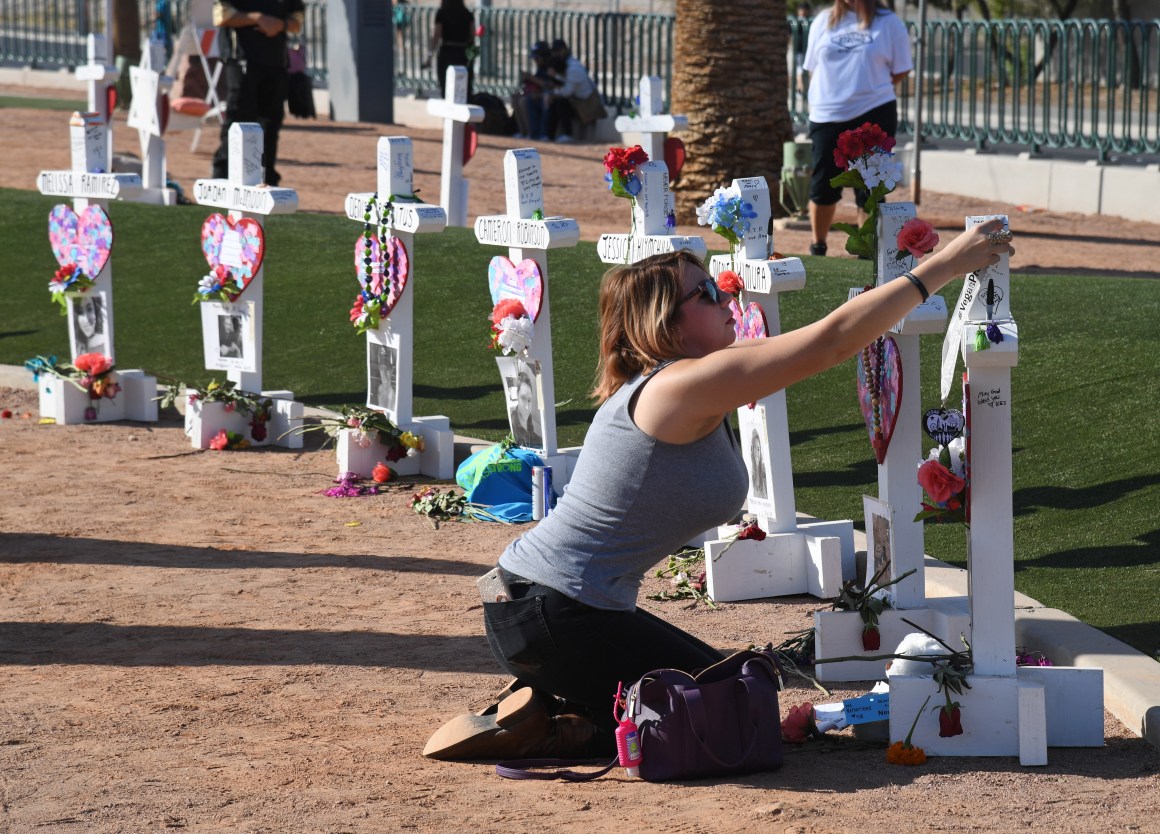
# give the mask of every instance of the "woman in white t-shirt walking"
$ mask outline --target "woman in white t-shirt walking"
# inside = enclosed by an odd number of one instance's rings
[[[875,0],[835,0],[833,7],[820,13],[811,24],[803,68],[810,76],[808,93],[809,111],[809,133],[813,146],[813,172],[810,189],[810,210],[812,237],[810,255],[826,255],[826,239],[841,196],[841,189],[830,186],[830,180],[842,172],[832,157],[839,134],[867,122],[878,124],[889,136],[894,137],[898,120],[895,84],[911,72],[913,68],[908,32],[899,18]],[[860,192],[855,195],[859,209],[864,204],[867,194]]]

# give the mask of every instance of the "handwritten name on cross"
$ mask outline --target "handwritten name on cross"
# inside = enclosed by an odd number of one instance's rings
[[[76,208],[83,209],[89,200],[135,199],[142,191],[141,177],[136,174],[106,174],[106,162],[111,139],[107,124],[98,112],[86,113],[75,112],[70,119],[71,169],[41,171],[38,176],[38,190],[45,195],[70,197],[77,201]]]
[[[228,149],[228,179],[198,179],[194,185],[194,196],[197,204],[228,210],[231,222],[244,216],[251,217],[261,226],[265,215],[294,213],[298,208],[298,196],[294,189],[259,185],[264,174],[263,157],[263,130],[257,123],[234,123],[229,130]],[[230,370],[227,375],[244,391],[262,392],[263,290],[264,264],[253,277],[244,294],[236,303],[251,304],[254,339],[254,371]],[[203,303],[203,316],[209,308]]]
[[[467,69],[461,66],[452,66],[447,69],[445,98],[441,99],[432,99],[427,102],[428,113],[444,119],[442,155],[440,204],[446,212],[448,225],[462,227],[467,225],[468,182],[463,177],[465,124],[483,121],[484,108],[467,103]]]
[[[371,222],[379,223],[389,197],[406,198],[413,194],[413,146],[410,138],[401,136],[379,138],[377,145],[377,168],[376,192],[348,193],[345,204],[347,219],[363,222],[372,196],[378,195],[371,212]],[[446,211],[440,206],[419,202],[395,202],[385,224],[392,233],[422,233],[443,231],[447,224]]]
[[[667,134],[685,130],[688,126],[687,116],[667,114],[663,112],[663,82],[658,76],[643,76],[639,83],[639,114],[635,116],[618,116],[615,121],[615,129],[622,133],[640,133],[640,145],[647,154],[650,160],[664,160],[664,145]]]
[[[704,260],[707,250],[703,237],[680,236],[669,234],[672,228],[669,223],[675,225],[674,202],[669,186],[668,168],[663,161],[652,160],[639,166],[636,175],[641,181],[642,187],[633,204],[633,233],[627,235],[619,234],[603,234],[596,245],[601,262],[617,264],[633,263],[655,254],[687,250]]]

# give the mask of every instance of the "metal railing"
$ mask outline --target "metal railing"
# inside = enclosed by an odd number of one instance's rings
[[[966,141],[980,148],[995,144],[1012,145],[1035,151],[1048,148],[1083,148],[1104,161],[1112,154],[1160,154],[1160,20],[1142,21],[1012,19],[988,22],[928,21],[924,30],[925,46],[922,128],[924,138]],[[534,41],[563,38],[589,70],[611,111],[631,109],[641,75],[660,75],[667,91],[671,83],[675,18],[669,15],[637,15],[487,7],[476,10],[477,21],[485,29],[475,67],[475,90],[506,98],[520,87],[520,74],[529,68],[528,52]],[[103,29],[102,0],[0,0],[0,63],[49,68],[74,67],[85,62],[85,34]],[[436,7],[409,5],[409,24],[396,34],[395,90],[423,93],[439,90],[434,68],[424,68]],[[305,33],[309,72],[322,87],[327,81],[326,0],[308,0]],[[909,80],[900,86],[900,132],[912,132],[916,105]],[[804,125],[809,116],[805,98],[794,90],[792,70],[786,96],[795,124]],[[178,32],[187,13],[188,0],[173,0],[172,11]],[[142,26],[150,28],[156,0],[140,0]],[[790,49],[803,40],[792,36],[810,25],[791,17]],[[798,54],[786,56],[791,71]],[[917,43],[917,25],[907,24]]]

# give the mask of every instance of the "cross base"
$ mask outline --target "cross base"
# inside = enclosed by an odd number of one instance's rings
[[[445,416],[415,417],[412,422],[399,426],[402,430],[411,432],[424,440],[424,450],[393,462],[386,460],[387,448],[372,437],[366,437],[370,444],[364,446],[360,444],[362,432],[357,429],[343,429],[336,439],[336,450],[339,475],[352,472],[363,478],[370,478],[376,465],[382,461],[398,475],[411,475],[420,474],[442,480],[449,480],[454,477],[454,435]]]
[[[239,434],[255,447],[273,445],[294,449],[302,449],[303,439],[299,432],[287,433],[301,427],[303,422],[303,404],[293,400],[293,393],[288,391],[264,391],[260,396],[274,400],[270,416],[266,426],[266,437],[259,441],[251,436],[250,415],[236,410],[226,411],[226,403],[191,401],[187,392],[185,410],[185,434],[190,437],[193,448],[201,450],[209,449],[211,441],[222,430]]]
[[[88,394],[71,383],[50,375],[42,375],[38,384],[40,414],[42,419],[52,419],[57,425],[72,425],[130,420],[145,422],[156,422],[158,418],[156,377],[145,374],[142,370],[113,371],[110,376],[111,380],[121,385],[122,389],[113,399],[103,398],[98,401],[91,400]],[[95,419],[85,419],[85,412],[91,407],[96,409]]]
[[[926,606],[909,609],[887,609],[877,617],[882,647],[874,651],[864,651],[862,641],[863,621],[859,613],[851,611],[820,611],[814,613],[815,635],[815,658],[820,659],[889,653],[909,634],[917,630],[902,621],[903,617],[924,628],[953,647],[961,646],[960,633],[970,638],[970,617],[967,597],[941,597],[928,600]],[[819,681],[854,681],[881,680],[885,673],[885,660],[850,660],[816,665],[815,674]]]
[[[849,576],[853,575],[853,530],[851,521],[805,523],[792,532],[769,533],[764,541],[744,540],[732,542],[722,539],[705,541],[708,596],[715,601],[736,601],[807,593],[820,598],[834,598],[840,593],[844,573],[845,551],[849,553]],[[720,537],[736,533],[736,527],[727,526],[718,529]]]
[[[951,697],[960,704],[963,734],[943,739],[939,734],[938,708],[945,700],[931,676],[895,676],[890,679],[890,742],[903,741],[928,695],[930,699],[924,714],[919,718],[910,741],[930,755],[961,756],[1019,756],[1022,766],[1047,765],[1047,747],[1103,747],[1103,670],[1072,667],[1019,667],[1013,676],[971,676],[962,694]]]

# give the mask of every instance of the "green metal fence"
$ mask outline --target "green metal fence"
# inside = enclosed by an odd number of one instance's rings
[[[924,30],[922,129],[924,138],[961,140],[980,148],[995,144],[1012,145],[1035,151],[1050,148],[1086,149],[1103,161],[1111,155],[1160,154],[1160,21],[1057,20],[1015,19],[989,22],[929,21]],[[563,38],[588,68],[611,110],[631,108],[641,75],[660,75],[667,90],[671,82],[675,18],[667,15],[637,15],[487,7],[475,12],[484,30],[475,69],[475,89],[505,97],[517,90],[521,71],[531,68],[527,53],[535,41]],[[74,67],[85,61],[85,33],[103,30],[102,0],[0,0],[0,64],[53,68]],[[423,93],[439,89],[434,68],[423,68],[436,7],[409,5],[409,24],[397,33],[395,75],[396,91]],[[309,70],[319,86],[327,82],[325,0],[307,0],[306,40]],[[912,133],[916,114],[912,79],[900,87],[900,131]],[[796,124],[804,126],[809,114],[804,98],[792,89],[793,73],[788,73],[787,101]],[[155,15],[156,0],[139,0],[142,23],[148,28]],[[190,0],[172,0],[176,31],[180,31]],[[791,33],[804,25],[797,18],[789,18]],[[917,44],[918,30],[913,22],[908,25]],[[792,69],[796,55],[790,55],[786,65]]]

